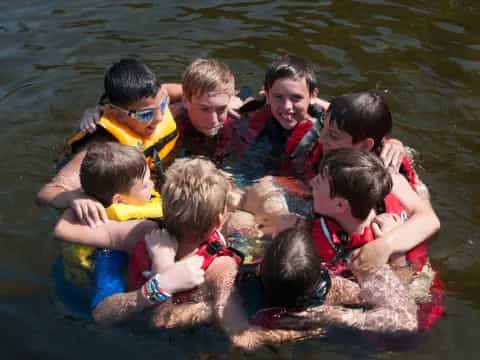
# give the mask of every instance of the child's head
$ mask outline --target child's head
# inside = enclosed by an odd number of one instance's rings
[[[336,97],[330,105],[326,114],[324,126],[321,133],[319,141],[323,146],[323,150],[327,152],[333,149],[342,148],[355,148],[360,150],[375,151],[381,147],[383,138],[392,130],[392,118],[388,107],[382,95],[376,92],[370,91],[360,91]]]
[[[221,226],[221,219],[226,208],[227,194],[230,188],[230,182],[226,175],[210,161],[202,158],[184,158],[176,160],[165,172],[165,180],[161,190],[164,213],[165,227],[170,233],[178,238],[185,234],[195,234],[201,240],[212,231]]]
[[[234,76],[227,65],[214,59],[196,59],[187,67],[183,74],[183,78],[182,82],[184,98],[184,105],[187,110],[192,125],[200,132],[207,136],[215,136],[226,120],[228,113],[228,106],[232,97],[235,92],[235,87]]]
[[[122,123],[141,136],[149,136],[153,135],[157,125],[163,118],[163,114],[168,104],[168,97],[165,92],[161,90],[158,80],[152,70],[144,63],[136,59],[126,58],[112,65],[107,71],[104,78],[104,94],[101,100],[106,103],[105,114],[110,115],[118,121]]]
[[[319,166],[318,175],[311,180],[312,191],[314,200],[314,211],[319,214],[329,216],[335,219],[345,214],[350,215],[360,220],[366,219],[369,214],[385,197],[392,189],[392,180],[390,175],[379,158],[372,153],[351,149],[336,149],[325,154]]]
[[[293,228],[281,232],[272,242],[271,246],[266,250],[261,268],[261,278],[265,296],[269,306],[280,306],[288,308],[307,306],[316,302],[321,302],[328,291],[330,283],[329,275],[322,265],[321,259],[318,255],[310,235],[306,230]]]
[[[114,203],[122,203],[134,205],[144,205],[150,198],[153,187],[153,183],[150,179],[150,172],[146,163],[144,155],[137,148],[113,142],[93,144],[88,149],[86,155],[81,164],[80,173],[80,179],[83,190],[86,194],[95,198],[101,202],[104,206],[108,206]]]
[[[310,99],[316,92],[317,82],[315,72],[313,66],[302,59],[291,55],[286,55],[273,62],[268,69],[265,77],[264,88],[266,93],[267,101],[271,105],[272,114],[285,129],[292,129],[299,122],[308,118],[308,108],[310,103]]]

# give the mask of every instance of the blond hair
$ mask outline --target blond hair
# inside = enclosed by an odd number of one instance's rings
[[[199,58],[190,63],[184,71],[182,79],[183,93],[188,100],[191,100],[193,96],[202,96],[211,93],[225,93],[232,97],[235,92],[235,86],[234,77],[231,71],[227,65],[214,59],[205,59]]]
[[[230,183],[225,173],[218,169],[211,161],[201,158],[185,158],[176,160],[165,172],[165,181],[161,190],[164,212],[165,228],[173,235],[178,237],[186,233],[194,233],[201,237],[205,236],[212,229],[220,214],[225,211],[227,195],[230,188]]]

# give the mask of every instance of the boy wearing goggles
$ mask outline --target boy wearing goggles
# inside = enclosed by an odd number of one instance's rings
[[[171,160],[172,151],[178,136],[175,123],[168,108],[169,97],[166,90],[160,86],[154,73],[141,61],[134,59],[123,59],[110,67],[104,78],[104,94],[100,102],[105,103],[103,116],[99,119],[99,126],[91,133],[83,131],[72,138],[69,142],[72,154],[71,158],[50,182],[43,187],[38,194],[38,201],[59,208],[72,207],[80,221],[92,226],[102,221],[106,221],[106,214],[101,204],[87,197],[81,190],[79,178],[80,165],[90,144],[100,142],[115,141],[136,147],[143,151],[151,168],[161,168]],[[75,201],[82,198],[86,201]]]

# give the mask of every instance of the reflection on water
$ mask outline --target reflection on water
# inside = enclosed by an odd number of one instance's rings
[[[169,353],[177,357],[242,357],[237,353],[221,354],[228,347],[218,330],[152,334],[146,330],[124,329],[103,330],[66,316],[53,299],[50,271],[59,246],[50,236],[56,215],[33,205],[34,193],[53,175],[55,150],[72,131],[83,109],[95,103],[101,92],[103,73],[106,67],[123,56],[142,56],[164,81],[178,81],[185,65],[196,56],[218,57],[229,64],[237,76],[237,84],[259,88],[267,65],[277,54],[289,51],[317,63],[321,95],[328,98],[353,89],[376,88],[385,91],[395,119],[394,135],[420,151],[421,176],[430,186],[434,205],[442,219],[442,230],[430,247],[433,260],[440,268],[451,294],[448,298],[449,317],[438,324],[424,342],[409,353],[409,357],[465,358],[474,351],[480,304],[479,198],[479,112],[480,27],[478,20],[480,5],[474,0],[447,0],[415,2],[410,0],[304,1],[289,0],[187,1],[140,1],[82,0],[76,2],[21,0],[14,2],[4,2],[0,16],[0,112],[2,119],[0,137],[2,172],[0,179],[0,228],[1,290],[0,314],[6,338],[0,353],[21,358],[68,358],[101,357],[132,358],[141,352],[144,358],[154,358]],[[262,350],[254,357],[297,356],[311,358],[328,354],[329,359],[375,355],[355,347],[311,341],[304,344],[281,347],[277,352]],[[389,357],[399,358],[405,354],[394,352]]]

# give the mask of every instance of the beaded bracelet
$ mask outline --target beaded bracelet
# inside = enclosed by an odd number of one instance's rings
[[[171,295],[160,287],[160,284],[156,276],[154,276],[144,284],[143,289],[143,293],[145,297],[149,300],[153,302],[162,303],[168,300],[171,296]]]

